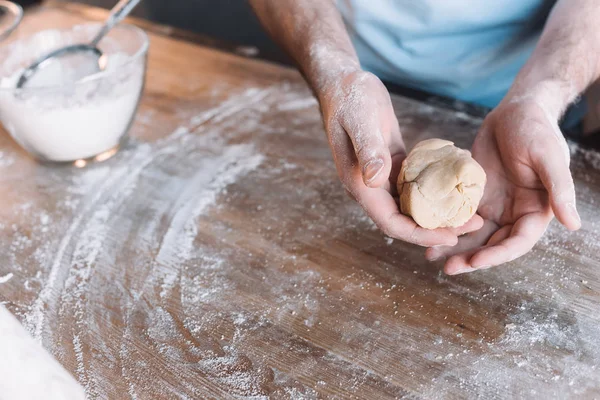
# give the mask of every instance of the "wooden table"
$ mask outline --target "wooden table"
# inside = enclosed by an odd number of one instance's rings
[[[552,398],[594,399],[600,397],[600,248],[599,241],[600,155],[573,145],[573,168],[584,229],[570,235],[555,223],[531,253],[508,266],[457,277],[444,277],[438,264],[424,262],[422,249],[385,238],[346,195],[337,179],[315,101],[296,71],[171,38],[167,29],[152,28],[147,90],[127,147],[110,160],[84,168],[41,166],[33,161],[4,133],[0,139],[0,192],[0,299],[85,388],[91,398],[109,399],[236,398],[361,398],[365,399]],[[395,95],[393,100],[408,146],[426,137],[447,137],[468,148],[481,120],[456,110],[446,110]],[[28,14],[19,34],[105,16],[104,11],[90,8],[46,6]]]

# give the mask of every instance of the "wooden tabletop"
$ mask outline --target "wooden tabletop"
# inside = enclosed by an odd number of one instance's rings
[[[297,71],[204,47],[168,36],[168,29],[152,29],[147,88],[128,145],[111,160],[83,168],[42,166],[33,161],[3,132],[0,141],[0,300],[85,388],[90,398],[107,399],[250,398],[335,399],[600,398],[600,212],[600,154],[572,145],[574,174],[584,229],[570,235],[554,222],[532,253],[503,267],[456,277],[443,276],[440,264],[423,260],[423,249],[386,238],[345,194],[337,178],[315,101]],[[408,146],[428,137],[447,137],[468,148],[481,121],[466,114],[396,96],[392,97]],[[106,16],[98,9],[47,6],[28,13],[19,34]]]

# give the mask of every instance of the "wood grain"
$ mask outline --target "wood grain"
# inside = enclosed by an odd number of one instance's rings
[[[13,277],[0,285],[0,299],[86,389],[90,398],[108,399],[237,398],[356,398],[367,399],[558,398],[591,399],[600,397],[600,331],[598,306],[600,283],[599,215],[595,208],[600,188],[600,154],[572,145],[574,174],[584,229],[571,235],[554,223],[532,253],[504,267],[458,277],[445,277],[439,263],[425,263],[422,249],[385,238],[344,193],[335,173],[316,102],[296,71],[218,51],[170,37],[162,30],[152,33],[146,94],[128,145],[111,160],[82,169],[36,165],[5,133],[0,138],[0,255],[0,277],[13,272]],[[468,148],[482,120],[394,95],[393,102],[409,147],[427,136],[448,138]],[[48,7],[36,9],[27,16],[19,34],[104,16],[103,10]]]

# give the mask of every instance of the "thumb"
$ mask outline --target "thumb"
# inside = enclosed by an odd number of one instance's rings
[[[568,162],[559,146],[550,140],[550,142],[537,158],[535,164],[536,170],[543,184],[550,196],[551,207],[557,219],[569,230],[578,230],[581,226],[581,220],[576,208],[576,199],[574,183],[569,168]]]
[[[342,126],[352,142],[355,154],[359,164],[363,180],[366,186],[373,188],[382,186],[387,183],[391,172],[392,164],[390,151],[386,142],[383,134],[379,128],[380,124],[372,118],[355,124],[349,124],[348,121],[341,120]]]

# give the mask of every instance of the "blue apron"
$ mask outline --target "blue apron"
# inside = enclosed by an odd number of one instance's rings
[[[338,5],[364,68],[388,81],[442,95],[490,107],[496,106],[505,94],[520,69],[532,53],[555,0],[338,0]]]

